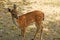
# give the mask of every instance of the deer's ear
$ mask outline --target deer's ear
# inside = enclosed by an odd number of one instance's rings
[[[13,5],[14,9],[18,8],[16,6],[16,4]]]
[[[11,12],[11,10],[12,9],[8,8],[8,11]]]

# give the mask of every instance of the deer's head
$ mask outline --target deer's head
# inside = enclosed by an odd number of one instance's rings
[[[14,3],[12,11],[9,7],[8,10],[11,14],[12,16],[12,17],[17,19],[19,17],[17,15],[18,13],[16,9],[17,9],[16,5]]]

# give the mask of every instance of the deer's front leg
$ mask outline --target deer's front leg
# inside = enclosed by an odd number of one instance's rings
[[[25,38],[25,28],[22,28],[21,30],[22,40],[26,39]]]

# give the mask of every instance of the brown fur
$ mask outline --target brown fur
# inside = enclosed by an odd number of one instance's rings
[[[30,23],[35,22],[41,22],[44,18],[44,14],[41,12],[37,10],[38,11],[33,11],[20,16],[19,17],[17,20],[16,18],[18,25],[19,23],[20,27],[27,27]],[[40,25],[40,24],[39,23],[39,25]]]

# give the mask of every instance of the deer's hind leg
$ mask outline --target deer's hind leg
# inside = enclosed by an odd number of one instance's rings
[[[36,32],[33,39],[31,40],[34,40],[39,30],[41,30],[40,33],[40,40],[41,40],[42,29],[43,27],[41,25],[42,21],[41,23],[40,19],[36,18],[35,22],[37,22],[35,24],[37,28]]]

